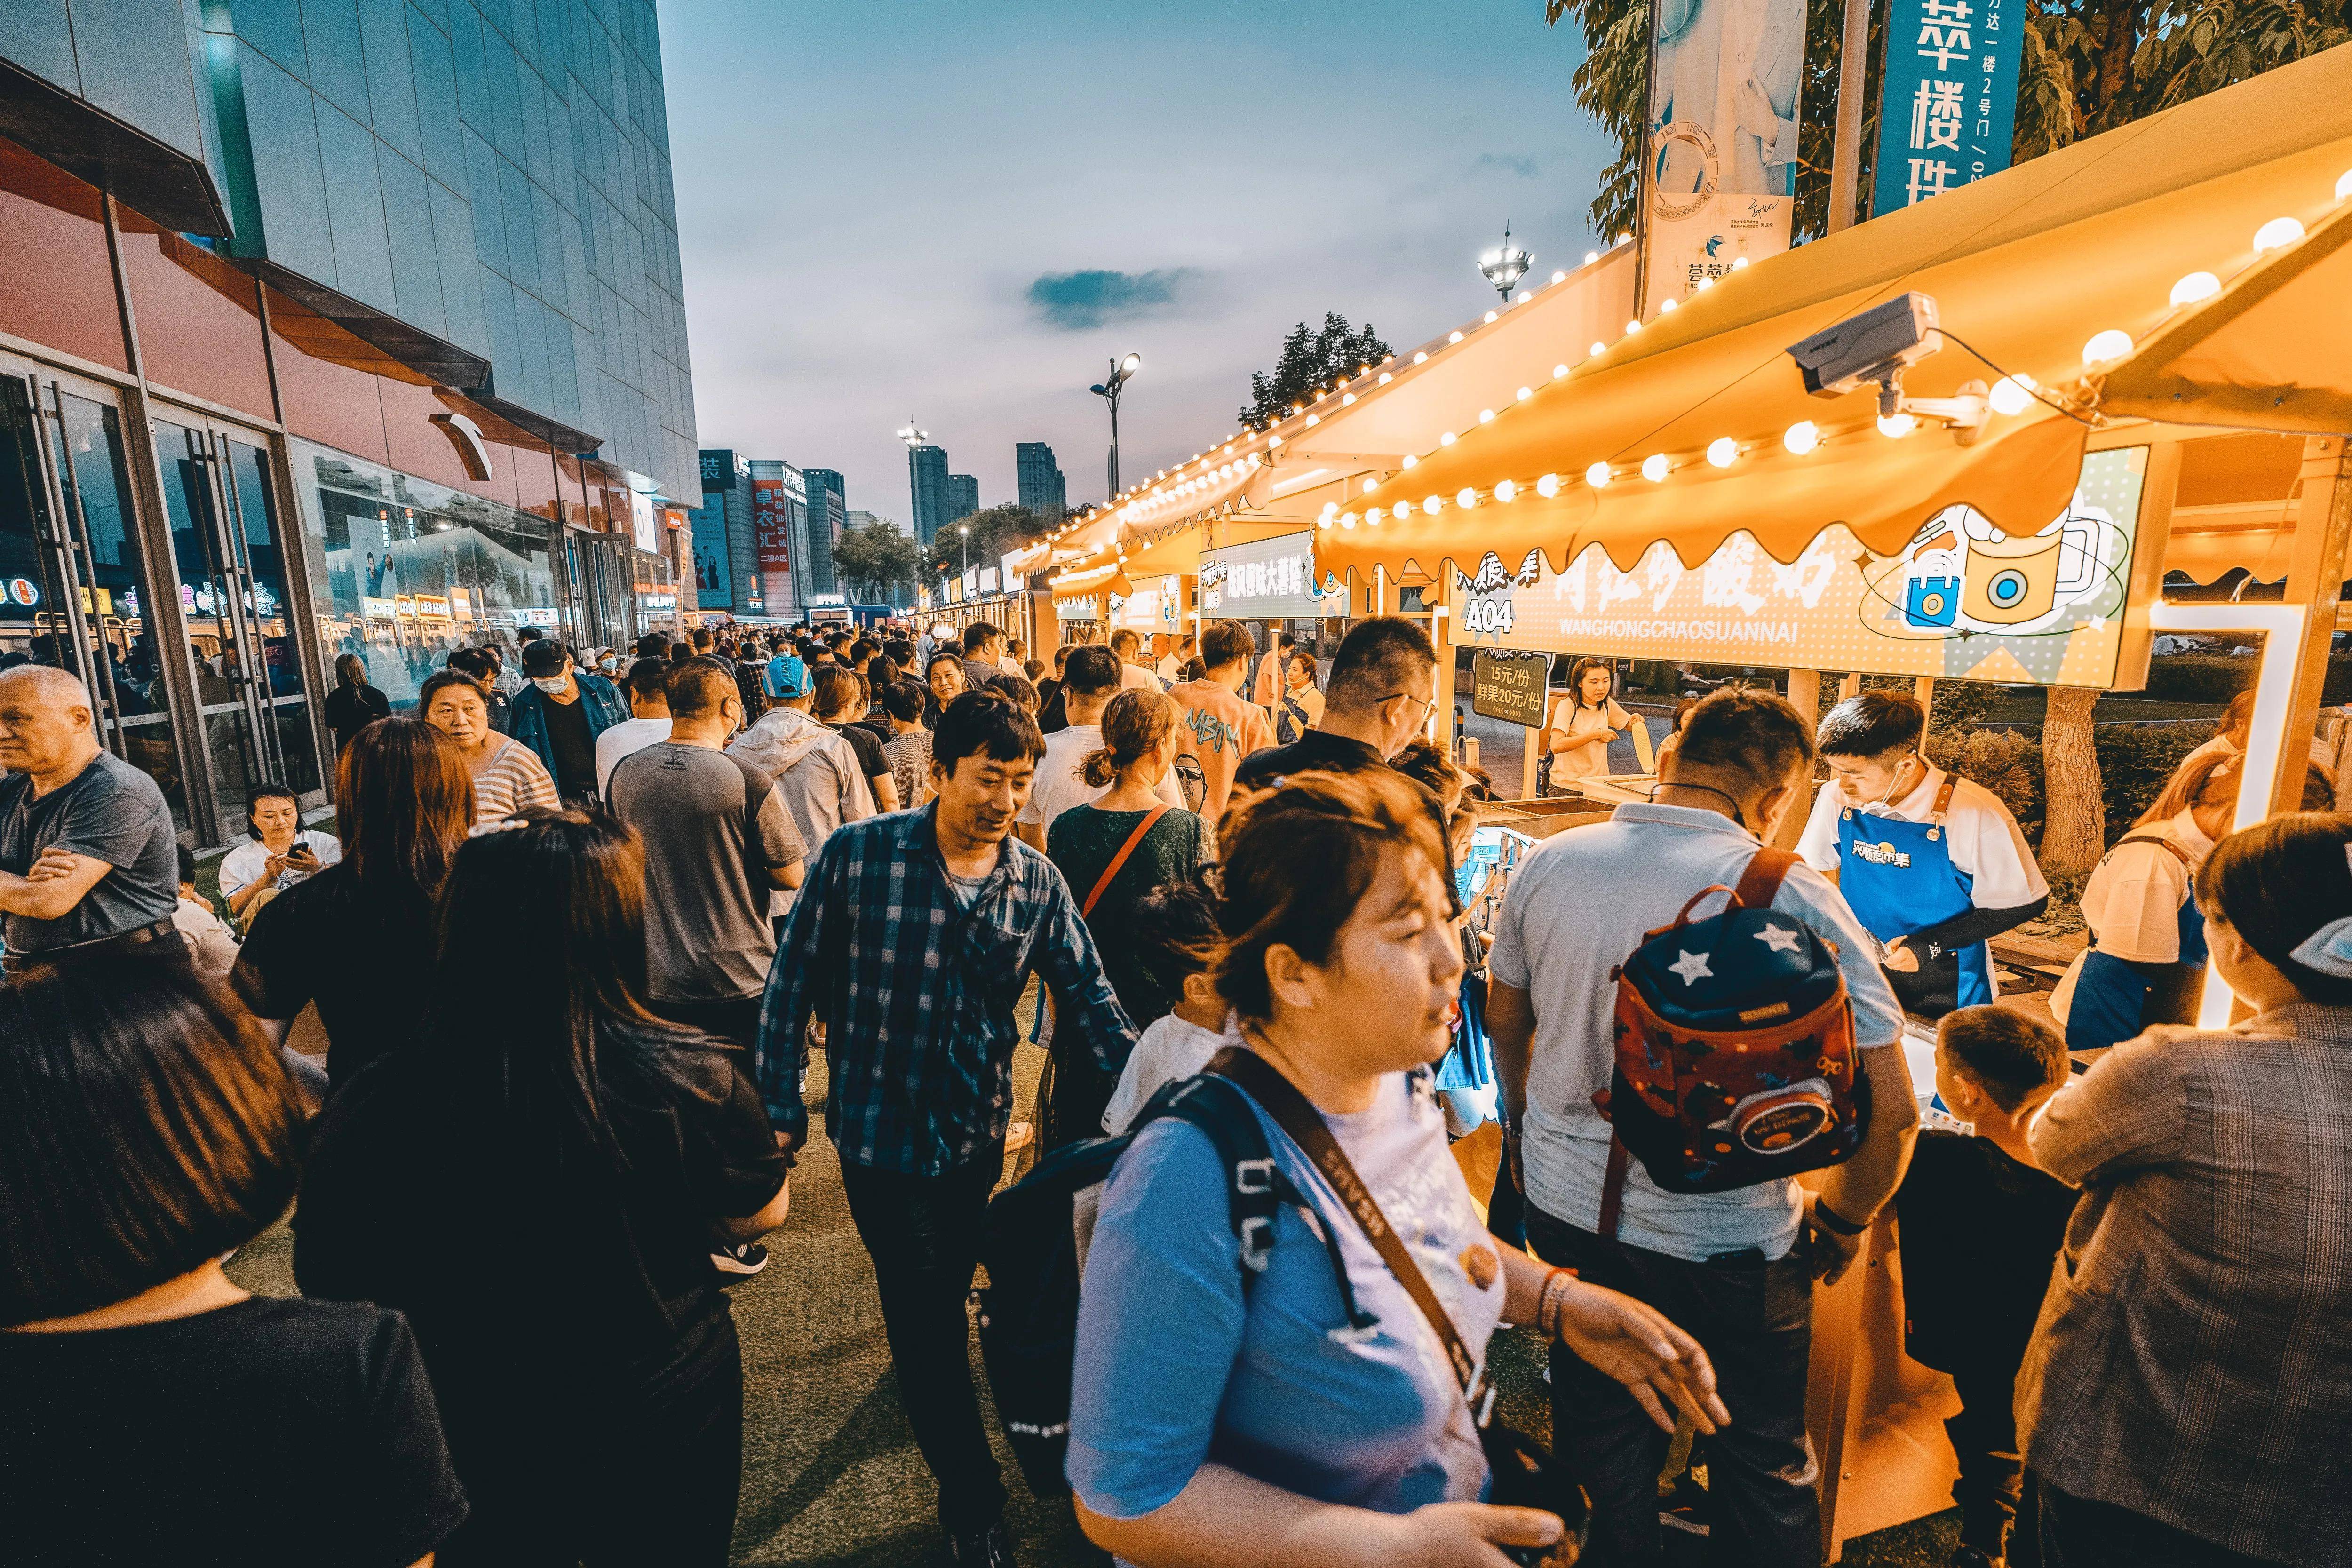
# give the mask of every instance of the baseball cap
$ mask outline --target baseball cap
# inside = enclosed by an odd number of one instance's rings
[[[811,680],[805,662],[798,655],[778,654],[768,664],[767,681],[772,693],[780,697],[790,698],[806,694],[811,689]]]

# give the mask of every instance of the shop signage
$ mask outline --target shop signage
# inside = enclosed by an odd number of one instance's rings
[[[998,567],[978,568],[978,590],[983,594],[993,594],[1000,591],[1000,572]]]
[[[23,577],[9,579],[6,584],[6,592],[9,602],[20,606],[29,607],[38,604],[40,596],[38,587],[32,580]]]
[[[1055,607],[1056,619],[1060,621],[1098,621],[1102,616],[1102,597],[1096,593],[1056,597]]]
[[[1644,168],[1642,301],[1648,315],[1664,300],[1687,298],[1702,280],[1723,277],[1740,260],[1757,261],[1789,248],[1807,17],[1805,0],[1663,0],[1654,8]]]
[[[1345,594],[1333,597],[1316,578],[1312,531],[1302,531],[1213,551],[1204,557],[1201,579],[1202,612],[1230,618],[1249,619],[1309,618],[1346,613]]]
[[[758,569],[762,573],[789,573],[791,565],[791,503],[784,479],[753,479],[752,521]]]
[[[1685,567],[1667,543],[1655,543],[1630,572],[1620,572],[1597,543],[1558,574],[1535,552],[1514,568],[1489,552],[1469,577],[1454,570],[1449,601],[1457,642],[1477,648],[1513,647],[1562,653],[2099,688],[2113,687],[2128,648],[2136,663],[2145,656],[2144,607],[2126,604],[2147,448],[2135,447],[2086,456],[2077,492],[2066,513],[2033,535],[2011,538],[1963,507],[1931,517],[1895,555],[1874,555],[1841,525],[1825,530],[1792,563],[1778,563],[1748,533],[1736,534],[1696,567]]]
[[[1521,650],[1479,648],[1473,653],[1473,712],[1532,728],[1540,728],[1545,721],[1551,656],[1548,653]]]
[[[2009,168],[2019,84],[2021,39],[2026,27],[2024,0],[1893,0],[1886,17],[1883,101],[1874,189],[1873,216],[1895,211]]]
[[[1026,551],[1017,551],[1003,554],[1000,560],[1001,579],[1008,592],[1025,584],[1024,576],[1014,569],[1013,562]]]
[[[1133,584],[1130,595],[1122,602],[1114,620],[1117,626],[1146,632],[1160,632],[1173,625],[1173,591],[1171,578],[1142,579]]]

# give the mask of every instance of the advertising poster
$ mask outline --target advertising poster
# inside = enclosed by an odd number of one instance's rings
[[[1205,555],[1200,577],[1202,614],[1237,619],[1307,618],[1347,614],[1346,590],[1333,579],[1317,581],[1313,531],[1307,531],[1219,549]]]
[[[731,563],[726,522],[723,493],[714,492],[706,496],[706,504],[689,514],[698,608],[709,610],[728,610],[733,605]]]
[[[1790,235],[1806,19],[1804,0],[1658,0],[1654,7],[1644,179],[1643,310],[1646,317],[1665,298],[1687,298],[1702,279],[1722,278],[1739,259],[1759,260],[1787,249]]]
[[[1966,679],[2009,683],[2111,688],[2118,670],[2147,447],[2091,453],[2067,512],[2031,536],[2010,537],[1965,507],[1932,516],[1894,556],[1874,555],[1841,525],[1823,531],[1792,563],[1778,563],[1748,533],[1735,534],[1698,567],[1685,567],[1667,543],[1655,543],[1630,572],[1620,572],[1597,543],[1556,574],[1535,551],[1515,566],[1487,553],[1471,577],[1454,571],[1450,605],[1458,645],[1639,658]]]
[[[791,503],[785,481],[782,479],[754,479],[753,483],[753,528],[757,564],[761,574],[788,574],[791,568]]]
[[[1883,104],[1874,180],[1872,216],[1889,214],[2010,166],[2025,16],[2023,0],[1892,0],[1886,22]]]

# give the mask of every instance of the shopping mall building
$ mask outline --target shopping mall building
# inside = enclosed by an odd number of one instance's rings
[[[241,834],[246,789],[268,777],[324,801],[332,752],[320,708],[347,652],[400,709],[450,648],[540,626],[578,646],[614,645],[677,623],[685,511],[700,495],[662,77],[650,0],[10,0],[0,5],[0,654],[76,668],[98,696],[106,744],[158,778],[188,842],[207,846]]]

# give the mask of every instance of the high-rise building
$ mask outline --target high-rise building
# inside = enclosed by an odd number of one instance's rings
[[[829,595],[842,593],[834,562],[834,547],[847,521],[845,477],[838,470],[814,468],[803,470],[808,494],[808,571],[804,578],[810,593]]]
[[[803,470],[786,461],[753,458],[750,464],[752,498],[753,553],[768,618],[796,619],[804,614],[807,602],[803,584],[808,549],[808,492]]]
[[[949,496],[949,511],[947,521],[952,522],[979,510],[979,485],[975,476],[951,473],[948,476]]]
[[[927,443],[909,447],[910,487],[914,537],[927,550],[950,519],[948,456],[943,447]]]
[[[1066,482],[1050,446],[1042,442],[1016,443],[1018,504],[1048,521],[1058,520],[1066,510]]]
[[[0,562],[22,563],[0,607],[0,652],[45,636],[94,691],[126,668],[142,694],[134,713],[108,702],[98,739],[156,779],[185,838],[203,848],[245,834],[244,790],[256,776],[286,780],[308,807],[324,804],[335,752],[314,717],[339,656],[355,653],[398,711],[455,643],[513,642],[524,624],[592,647],[678,626],[680,583],[665,513],[701,497],[662,73],[650,0],[457,0],[192,5],[0,1]],[[47,547],[42,475],[102,543],[73,554]],[[223,668],[270,671],[230,712],[206,696]]]
[[[854,510],[846,514],[846,527],[863,530],[878,526],[893,529],[912,537],[912,531],[906,523],[863,510]]]
[[[739,453],[726,449],[700,449],[702,504],[688,513],[694,548],[694,590],[698,609],[758,618],[766,616],[762,582],[757,568],[752,522],[753,492],[750,462]]]

